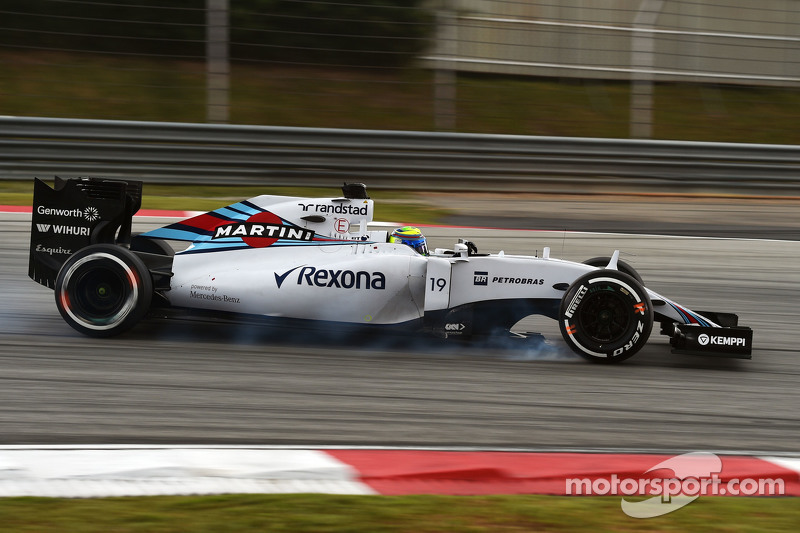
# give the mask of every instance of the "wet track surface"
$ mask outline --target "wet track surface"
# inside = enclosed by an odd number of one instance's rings
[[[552,256],[579,261],[619,249],[651,288],[689,307],[738,312],[742,324],[753,327],[755,351],[751,361],[670,355],[667,339],[654,333],[646,349],[621,365],[591,365],[568,351],[551,320],[526,321],[520,329],[543,331],[551,341],[547,346],[522,340],[480,347],[401,335],[341,336],[307,329],[241,326],[233,323],[148,320],[124,337],[100,340],[83,337],[65,324],[55,308],[52,292],[27,278],[28,217],[1,215],[6,229],[0,242],[0,443],[231,443],[256,444],[480,446],[499,448],[593,448],[680,451],[686,450],[797,451],[800,440],[800,327],[800,242],[702,238],[591,235],[575,233],[427,228],[432,246],[451,246],[457,236],[469,237],[483,250],[533,254],[550,245]],[[793,236],[793,225],[769,222]]]

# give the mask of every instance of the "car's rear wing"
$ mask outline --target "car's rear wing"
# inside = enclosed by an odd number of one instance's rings
[[[41,179],[35,179],[31,231],[29,266],[29,276],[38,283],[53,288],[59,270],[68,257],[77,251],[91,244],[100,243],[129,244],[130,240],[132,217],[141,205],[142,181],[91,178],[63,179],[56,177],[53,189]]]

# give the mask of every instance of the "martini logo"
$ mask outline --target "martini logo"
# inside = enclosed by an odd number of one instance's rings
[[[247,221],[227,224],[216,227],[212,239],[239,237],[249,246],[258,248],[272,245],[279,239],[302,241],[313,241],[314,231],[298,227],[284,225],[278,216],[269,212],[262,212],[251,216]]]

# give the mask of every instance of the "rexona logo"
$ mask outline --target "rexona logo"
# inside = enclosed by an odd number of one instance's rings
[[[247,221],[227,224],[215,227],[212,239],[239,237],[249,246],[258,248],[272,245],[279,239],[302,241],[313,241],[314,231],[304,228],[284,225],[278,216],[270,212],[262,212],[249,217]]]
[[[297,285],[347,289],[365,289],[384,290],[386,285],[386,279],[384,274],[380,272],[354,271],[348,270],[319,269],[310,266],[297,266],[282,274],[274,273],[275,279],[279,289],[292,272],[297,271]]]

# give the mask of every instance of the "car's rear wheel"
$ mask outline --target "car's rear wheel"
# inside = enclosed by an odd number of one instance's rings
[[[110,337],[128,330],[140,320],[150,307],[153,290],[152,280],[148,270],[142,261],[127,249],[112,244],[96,244],[79,250],[64,263],[56,279],[55,292],[56,305],[65,321],[76,330],[87,335],[97,337]]]
[[[649,337],[653,323],[653,309],[646,290],[637,280],[627,274],[614,270],[605,269],[587,273],[579,278],[569,287],[562,300],[559,311],[559,324],[563,337],[572,350],[590,361],[604,363],[620,362],[632,356],[642,348]]]
[[[140,234],[134,234],[131,239],[130,250],[133,251],[142,252],[172,257],[175,253],[173,249],[168,242],[162,239],[149,238],[140,236]]]

